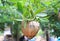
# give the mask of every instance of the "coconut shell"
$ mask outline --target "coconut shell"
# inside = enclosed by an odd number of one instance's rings
[[[27,23],[25,29],[24,27],[23,23],[24,24],[22,21],[22,31],[24,35],[25,36],[29,38],[30,39],[34,37],[37,33],[39,29],[39,23],[35,21],[31,21]]]

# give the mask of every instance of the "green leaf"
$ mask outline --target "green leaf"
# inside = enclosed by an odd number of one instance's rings
[[[24,6],[23,1],[19,1],[18,3],[17,1],[17,6],[19,11],[22,13],[23,13],[23,10]]]
[[[38,16],[36,17],[46,17],[48,15],[44,13],[40,13],[36,15]]]
[[[44,23],[48,23],[50,21],[46,18],[40,18],[40,21]]]
[[[45,6],[44,8],[41,8],[37,9],[35,13],[33,14],[37,14],[44,11],[45,10],[46,10]]]

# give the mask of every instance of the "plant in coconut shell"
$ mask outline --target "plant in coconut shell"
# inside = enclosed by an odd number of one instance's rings
[[[40,2],[39,0],[38,3],[37,2],[37,0],[35,3],[30,1],[25,1],[23,4],[23,1],[18,1],[20,2],[17,2],[18,9],[21,14],[22,18],[22,31],[24,35],[25,36],[29,38],[30,39],[34,37],[37,33],[39,29],[40,25],[38,21],[35,21],[39,19],[36,17],[37,14],[46,9],[44,8],[45,7],[41,8],[38,6],[36,6],[36,4],[40,4],[39,2]]]

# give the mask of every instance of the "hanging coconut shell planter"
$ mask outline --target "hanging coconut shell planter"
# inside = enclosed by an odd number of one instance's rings
[[[22,31],[24,35],[25,36],[29,38],[30,39],[34,37],[37,33],[39,29],[39,23],[35,21],[31,21],[27,22],[25,29],[24,26],[24,22],[22,22]]]

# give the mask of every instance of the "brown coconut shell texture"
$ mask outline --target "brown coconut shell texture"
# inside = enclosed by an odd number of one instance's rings
[[[22,31],[24,35],[25,36],[29,38],[30,39],[34,37],[37,33],[39,29],[39,23],[35,21],[31,21],[26,24],[26,28],[24,28],[24,22],[22,22]]]

